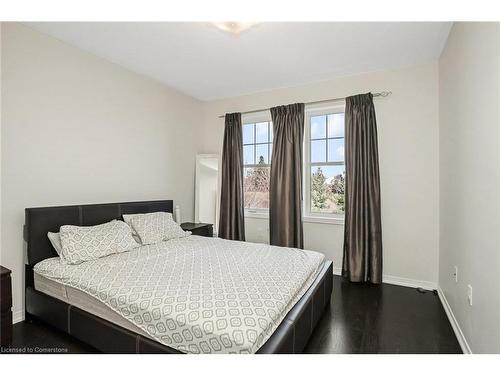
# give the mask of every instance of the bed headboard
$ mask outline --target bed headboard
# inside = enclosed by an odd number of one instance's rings
[[[32,266],[41,261],[48,258],[58,256],[47,237],[47,232],[58,232],[61,225],[71,225],[88,226],[100,224],[116,219],[122,219],[122,214],[148,213],[161,211],[173,213],[173,200],[159,200],[157,201],[150,201],[100,204],[49,207],[29,208],[25,208],[25,215],[24,238],[27,243],[28,264]]]

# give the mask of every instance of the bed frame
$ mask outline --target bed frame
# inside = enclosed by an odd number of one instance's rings
[[[40,261],[57,255],[47,237],[47,231],[58,232],[61,225],[96,225],[115,219],[122,219],[123,214],[145,213],[162,211],[173,213],[173,200],[152,201],[49,207],[25,209],[25,218],[24,237],[27,244],[28,263],[25,269],[25,319],[29,321],[34,319],[42,321],[106,353],[165,353],[180,354],[182,353],[147,337],[138,334],[36,290],[34,286],[33,266]],[[302,353],[313,331],[324,311],[330,302],[333,285],[333,269],[332,262],[328,260],[310,288],[289,312],[273,334],[256,353]]]

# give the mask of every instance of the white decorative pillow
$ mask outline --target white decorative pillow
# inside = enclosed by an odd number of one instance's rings
[[[124,222],[128,224],[131,227],[132,233],[135,239],[140,241],[140,238],[138,238],[138,235],[134,228],[132,227],[131,220],[134,217],[136,217],[144,214],[123,214],[122,217]]]
[[[140,238],[142,244],[145,245],[153,244],[172,239],[185,237],[191,234],[191,232],[183,231],[181,227],[172,219],[172,214],[164,212],[155,212],[155,213],[128,215],[123,215],[125,221],[130,223],[131,226]]]
[[[141,239],[140,238],[137,233],[132,226],[130,221],[133,216],[137,216],[139,214],[125,214],[123,215],[122,216],[124,221],[130,226],[134,240],[138,243],[142,245]]]
[[[128,224],[131,228],[134,239],[140,243],[142,243],[140,238],[138,234],[132,225],[132,219],[154,214],[156,214],[154,213],[147,213],[143,214],[123,214],[122,217],[124,222]],[[156,212],[156,213],[165,214],[173,220],[173,217],[171,213],[161,212]]]
[[[53,247],[56,251],[59,256],[61,256],[62,250],[62,246],[59,232],[56,233],[52,232],[48,232],[47,235]]]
[[[124,252],[140,246],[132,237],[131,229],[124,221],[114,220],[107,223],[99,225],[86,227],[81,226],[65,225],[60,227],[60,236],[62,247],[62,261],[71,264],[77,264],[116,253]]]

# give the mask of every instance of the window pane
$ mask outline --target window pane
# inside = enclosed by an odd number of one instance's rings
[[[316,141],[311,141],[311,162],[326,162],[326,140],[314,140]]]
[[[256,209],[256,208],[265,209],[269,209],[269,185],[270,167],[256,167],[254,168],[244,168],[244,179],[243,183],[244,187],[244,202],[245,208]]]
[[[311,139],[326,138],[326,115],[322,115],[324,116],[312,116],[311,119]]]
[[[254,143],[254,124],[244,124],[243,127],[243,144],[247,144]]]
[[[314,166],[311,169],[311,212],[316,213],[344,213],[344,203],[345,179],[344,166],[324,166],[320,167]]]
[[[344,137],[344,113],[339,113],[335,114],[332,114],[328,115],[328,137]]]
[[[266,143],[267,144],[262,144],[256,145],[256,164],[268,164],[268,144]]]
[[[268,123],[266,122],[256,123],[256,143],[267,143],[268,141]]]
[[[269,127],[270,127],[269,131],[270,137],[269,141],[272,142],[273,140],[273,125],[272,121],[270,122],[269,123]]]
[[[254,150],[255,146],[253,145],[247,145],[243,147],[244,164],[255,164],[254,154]]]
[[[328,139],[328,160],[329,162],[338,161],[343,161],[344,159],[344,138],[340,138],[342,139]]]
[[[269,161],[270,163],[272,159],[272,155],[273,145],[271,142],[269,145]]]

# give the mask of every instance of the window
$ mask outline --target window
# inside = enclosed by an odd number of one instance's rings
[[[304,202],[306,216],[331,218],[344,216],[345,163],[344,158],[344,106],[336,106],[327,108],[306,110],[305,155],[305,164],[304,173],[305,177]]]
[[[304,216],[312,221],[321,220],[342,219],[344,214],[345,163],[344,158],[344,105],[337,105],[324,108],[306,108],[304,151]],[[270,169],[273,141],[272,125],[269,112],[243,116],[243,144],[244,178],[243,182],[244,192],[244,205],[246,214],[258,214],[267,212],[269,208],[269,195]]]
[[[244,190],[244,209],[250,212],[267,211],[269,208],[269,194],[270,166],[272,150],[272,122],[266,117],[245,117],[243,120],[243,148],[244,178],[243,182]]]

